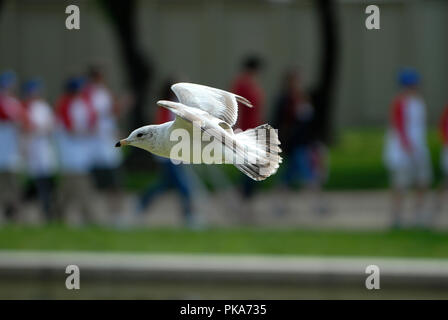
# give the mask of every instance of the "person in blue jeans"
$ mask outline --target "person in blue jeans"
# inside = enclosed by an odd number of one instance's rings
[[[311,146],[296,146],[290,153],[290,154],[286,168],[287,168],[283,176],[283,183],[289,186],[293,185],[296,181],[300,180],[304,183],[309,183],[315,179],[315,175],[313,161],[313,150]]]
[[[298,182],[307,190],[312,191],[313,197],[316,199],[313,211],[326,212],[325,206],[320,191],[323,183],[326,177],[326,151],[324,146],[317,139],[313,125],[314,117],[314,109],[310,102],[310,100],[303,88],[300,76],[297,70],[291,69],[286,72],[283,80],[282,89],[276,101],[275,108],[275,112],[273,121],[274,125],[279,131],[279,138],[282,143],[282,149],[286,159],[285,169],[281,175],[280,187],[281,191],[280,194],[284,194],[285,189],[289,189]],[[280,208],[279,212],[286,211]],[[283,207],[284,203],[278,206]]]
[[[139,198],[137,212],[141,214],[153,201],[158,196],[172,189],[176,190],[180,196],[183,216],[185,224],[190,227],[193,222],[192,209],[192,194],[191,187],[184,165],[172,163],[170,159],[168,159],[157,157],[157,161],[160,167],[160,175],[155,182],[149,185]]]

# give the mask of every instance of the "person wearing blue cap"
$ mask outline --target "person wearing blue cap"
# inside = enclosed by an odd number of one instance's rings
[[[426,207],[426,194],[432,180],[432,172],[426,136],[426,106],[419,89],[421,79],[418,71],[412,68],[404,68],[399,71],[397,79],[401,89],[397,96],[392,100],[389,127],[386,137],[384,156],[385,163],[390,172],[392,191],[392,209],[393,227],[401,227],[403,223],[402,219],[403,214],[404,194],[407,189],[412,186],[416,188],[415,205],[415,214],[416,220],[415,225],[422,226],[428,222],[429,214]]]
[[[42,206],[42,211],[47,222],[54,220],[54,212],[52,207],[53,199],[53,180],[56,170],[56,156],[53,147],[53,137],[55,122],[53,111],[48,102],[44,100],[41,93],[43,85],[41,81],[37,79],[33,79],[26,82],[23,86],[24,105],[27,112],[30,126],[26,136],[27,169],[32,182],[36,188],[38,196]]]
[[[20,137],[21,131],[26,128],[27,123],[26,118],[26,112],[14,93],[16,78],[15,73],[8,71],[0,74],[0,141],[3,141],[0,145],[0,206],[7,220],[16,220],[20,209],[21,191],[18,176],[18,172],[21,166]]]

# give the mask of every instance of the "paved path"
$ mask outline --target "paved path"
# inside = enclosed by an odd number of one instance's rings
[[[326,192],[319,197],[320,203],[325,203],[328,209],[326,213],[316,213],[314,196],[306,193],[292,192],[261,192],[255,196],[251,204],[243,202],[234,190],[229,189],[229,191],[198,196],[196,200],[196,214],[204,224],[215,226],[237,226],[247,223],[253,225],[276,227],[283,227],[287,226],[352,229],[381,229],[390,227],[389,195],[387,191],[348,191]],[[174,226],[181,225],[180,201],[175,193],[171,192],[159,197],[147,211],[145,216],[137,222],[132,214],[135,207],[135,196],[127,195],[124,208],[122,215],[125,221],[137,224],[145,224],[149,226]],[[445,207],[438,215],[427,219],[435,229],[448,229],[448,200]],[[412,225],[414,218],[411,199],[409,198],[406,205],[407,209],[404,219],[405,224]],[[39,218],[34,206],[29,206],[29,211],[25,219],[32,223],[39,223]],[[99,201],[98,208],[100,220],[106,220],[107,214],[104,208],[104,201]],[[428,212],[430,212],[436,198],[435,194],[430,194],[428,198]]]
[[[276,227],[294,226],[307,227],[353,229],[381,229],[390,227],[390,210],[389,193],[385,191],[363,191],[355,192],[351,191],[325,192],[320,197],[321,203],[326,203],[327,213],[318,213],[315,209],[315,198],[312,194],[293,192],[282,193],[276,192],[267,192],[259,193],[253,200],[251,205],[244,203],[234,191],[230,191],[218,194],[211,194],[207,197],[198,198],[197,212],[203,221],[211,225],[225,226],[240,225],[246,223],[263,226]],[[175,194],[166,194],[158,199],[147,211],[147,215],[144,220],[147,224],[156,226],[165,225],[181,225],[180,204]],[[428,219],[435,228],[448,229],[448,201],[444,210],[438,215]],[[405,224],[410,225],[414,224],[414,213],[412,209],[412,200],[409,196],[406,203],[406,213],[404,219]],[[431,193],[428,197],[428,212],[430,212],[436,195]],[[128,203],[133,203],[130,197]],[[246,212],[252,212],[249,216]]]

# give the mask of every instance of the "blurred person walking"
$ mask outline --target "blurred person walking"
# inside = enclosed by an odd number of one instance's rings
[[[103,70],[98,66],[91,66],[88,72],[88,82],[83,91],[84,95],[93,108],[97,118],[95,129],[93,135],[93,146],[92,173],[97,189],[106,193],[108,206],[108,210],[114,218],[118,218],[121,213],[123,204],[123,196],[121,188],[120,174],[119,170],[122,163],[122,157],[121,150],[113,147],[118,139],[118,126],[117,119],[122,113],[124,105],[118,103],[112,94],[105,81]]]
[[[155,160],[159,166],[159,173],[156,180],[148,186],[139,196],[137,206],[137,214],[141,216],[152,203],[156,197],[172,189],[173,189],[179,194],[181,202],[184,225],[189,228],[197,228],[198,226],[195,215],[193,213],[193,184],[184,164],[174,164],[171,159],[154,156]],[[157,110],[155,124],[161,124],[173,120],[175,116],[172,112],[165,108],[158,107]],[[163,87],[160,98],[172,101],[178,100],[170,88],[176,82],[172,80],[167,80]]]
[[[282,149],[288,159],[285,171],[283,173],[280,184],[280,194],[284,195],[287,188],[291,188],[299,180],[307,190],[313,193],[313,211],[320,213],[326,213],[326,208],[325,203],[321,193],[322,185],[325,181],[326,175],[326,149],[317,139],[313,128],[314,110],[306,93],[304,92],[298,70],[292,69],[285,73],[281,91],[275,103],[273,124],[279,131],[279,138],[282,143]],[[285,204],[283,200],[278,206],[277,213],[281,214],[286,211]]]
[[[93,150],[94,133],[97,117],[94,109],[90,103],[83,94],[82,90],[85,80],[80,77],[72,77],[66,82],[64,94],[59,99],[56,105],[58,122],[57,139],[61,170],[61,183],[59,195],[59,204],[61,208],[63,219],[69,218],[68,214],[70,209],[76,209],[83,219],[82,221],[92,222],[94,218],[93,202],[95,198],[93,189],[89,174],[93,160]]]
[[[263,66],[263,61],[258,55],[250,55],[245,58],[242,63],[240,72],[233,81],[230,92],[243,97],[252,102],[253,108],[239,108],[238,123],[237,121],[236,127],[244,131],[261,125],[262,113],[264,105],[265,94],[259,82],[259,76]],[[245,175],[243,178],[241,191],[243,199],[243,211],[246,222],[253,222],[254,214],[251,202],[255,192],[256,182]]]
[[[6,220],[13,221],[17,220],[21,204],[21,190],[18,177],[19,170],[21,166],[21,159],[20,136],[21,130],[26,129],[28,124],[26,113],[22,105],[15,95],[14,92],[16,84],[16,76],[14,72],[8,71],[0,74],[0,170],[0,203],[2,212]]]
[[[38,80],[34,79],[26,82],[23,87],[24,99],[24,105],[28,115],[29,123],[29,129],[27,133],[27,146],[26,150],[28,171],[32,182],[36,189],[44,217],[47,222],[53,221],[55,217],[53,205],[54,178],[56,171],[57,161],[53,143],[55,124],[55,119],[52,108],[42,97],[42,83]]]
[[[436,206],[436,210],[438,213],[442,209],[442,205],[444,198],[444,194],[448,192],[448,103],[444,108],[440,122],[440,134],[442,142],[442,148],[440,160],[440,166],[442,171],[443,177],[440,189],[439,196],[437,200]]]
[[[392,101],[390,123],[386,136],[384,155],[385,163],[390,172],[392,192],[392,227],[402,227],[402,221],[405,190],[412,186],[416,187],[415,204],[415,224],[421,226],[428,222],[429,214],[425,209],[427,192],[432,180],[432,171],[426,137],[426,105],[419,91],[420,75],[414,68],[403,68],[398,75],[398,80],[401,90]]]

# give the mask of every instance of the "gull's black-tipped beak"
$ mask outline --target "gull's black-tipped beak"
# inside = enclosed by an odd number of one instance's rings
[[[123,139],[119,141],[115,144],[115,147],[120,147],[124,146],[129,145],[129,143],[127,139]]]

